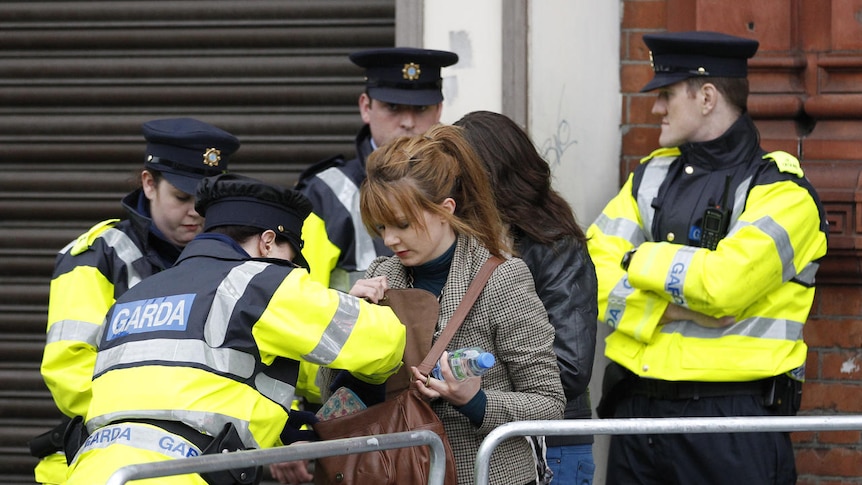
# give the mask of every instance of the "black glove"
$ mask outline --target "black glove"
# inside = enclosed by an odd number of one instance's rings
[[[373,384],[367,383],[355,377],[346,370],[340,370],[330,386],[330,391],[334,392],[340,387],[346,387],[352,390],[362,401],[366,406],[370,406],[383,402],[386,395],[385,384]]]
[[[299,428],[305,425],[311,425],[316,424],[318,420],[314,413],[307,411],[290,410],[287,423],[281,434],[282,444],[287,445],[297,441],[317,441],[320,439],[312,429],[303,430]]]

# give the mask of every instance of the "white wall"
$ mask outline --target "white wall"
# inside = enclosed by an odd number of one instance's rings
[[[441,122],[453,123],[469,112],[477,110],[501,112],[501,9],[500,0],[435,0],[425,2],[424,48],[455,51],[459,56],[459,62],[443,71],[444,106]]]

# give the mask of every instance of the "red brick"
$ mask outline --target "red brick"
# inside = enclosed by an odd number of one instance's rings
[[[627,55],[627,59],[632,60],[649,61],[650,58],[649,54],[649,50],[643,41],[643,32],[632,32],[628,34],[629,43]]]
[[[820,351],[822,364],[821,373],[821,379],[834,380],[849,380],[858,381],[862,380],[862,353],[855,351]]]
[[[806,379],[818,379],[820,376],[820,354],[817,350],[813,350],[810,346],[808,354],[806,361],[806,365],[805,374]]]
[[[810,443],[814,441],[816,437],[817,433],[812,431],[800,431],[798,432],[794,432],[790,434],[792,442],[795,444],[800,443]]]
[[[862,316],[862,286],[824,286],[817,289],[819,306],[820,311],[827,315],[836,316],[840,316],[857,317]]]
[[[810,320],[804,327],[803,333],[806,343],[813,348],[821,347],[858,348],[862,347],[862,320],[843,320],[831,319],[829,320]]]
[[[652,152],[657,146],[658,136],[660,132],[660,128],[633,127],[629,127],[623,135],[622,144],[622,154],[625,155],[635,156],[640,158],[645,156]]]
[[[823,475],[835,477],[855,477],[862,476],[862,451],[843,448],[820,448],[816,449],[801,449],[796,451],[796,461],[798,474]]]
[[[818,441],[822,444],[859,444],[861,435],[860,431],[849,430],[847,431],[822,431],[818,433]]]
[[[629,0],[624,2],[623,7],[623,16],[621,28],[626,29],[635,28],[644,29],[666,29],[667,17],[666,1],[633,1]]]
[[[857,383],[831,383],[815,381],[806,381],[803,388],[802,399],[802,408],[806,410],[814,410],[832,413],[859,413],[862,409],[862,387]]]
[[[643,86],[653,78],[653,71],[649,65],[645,63],[622,64],[620,72],[621,90],[624,93],[638,93]]]
[[[630,124],[648,124],[658,126],[660,122],[660,117],[651,113],[652,108],[656,98],[655,94],[648,94],[644,95],[634,95],[626,96],[628,103],[628,120],[624,119],[623,123]]]

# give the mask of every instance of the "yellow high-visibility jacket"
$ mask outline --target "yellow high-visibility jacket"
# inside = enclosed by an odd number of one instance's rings
[[[377,256],[392,255],[380,239],[370,236],[362,223],[359,205],[359,187],[366,177],[365,168],[365,159],[373,150],[370,129],[366,124],[356,136],[356,158],[345,160],[339,156],[324,160],[310,167],[301,174],[296,189],[303,193],[313,203],[313,211],[303,224],[302,235],[304,242],[303,255],[308,263],[312,279],[328,287],[348,292],[357,279],[363,278],[367,267]],[[320,391],[316,382],[318,366],[302,362],[299,379],[308,387],[308,400],[314,403],[320,403]]]
[[[92,374],[96,358],[96,340],[106,313],[117,297],[145,278],[173,264],[180,253],[179,249],[163,241],[156,245],[151,244],[150,235],[151,220],[136,210],[142,191],[136,190],[124,197],[122,204],[129,216],[126,220],[113,219],[100,222],[66,246],[58,253],[50,286],[46,343],[41,364],[41,374],[59,410],[68,417],[85,416],[90,403]],[[66,477],[66,458],[60,453],[42,459],[35,471],[37,483],[62,483],[59,477]]]
[[[767,154],[757,146],[750,120],[745,114],[725,138],[715,141],[740,150],[716,156],[715,145],[690,144],[678,149],[660,149],[645,159],[588,230],[588,247],[596,268],[599,285],[599,318],[614,328],[606,341],[606,356],[642,377],[674,381],[750,381],[790,372],[804,365],[807,350],[802,333],[814,296],[814,275],[827,247],[827,224],[820,200],[794,157],[781,151]],[[735,325],[719,329],[702,327],[690,321],[659,322],[669,302],[715,317],[735,316]],[[704,211],[709,207],[725,209],[730,225],[714,250],[700,246]],[[636,247],[627,271],[620,266],[624,254]]]
[[[246,448],[265,448],[284,444],[283,434],[295,395],[304,393],[297,382],[300,361],[351,371],[354,376],[378,385],[400,368],[405,341],[405,328],[388,307],[377,306],[313,282],[305,270],[266,259],[258,260],[243,255],[222,239],[204,234],[190,243],[174,267],[150,277],[125,293],[109,311],[99,346],[86,425],[92,436],[71,465],[70,483],[97,483],[125,464],[177,458],[177,446],[153,450],[153,444],[165,441],[164,436],[152,437],[133,423],[142,419],[176,421],[213,437],[227,423],[233,423]],[[199,451],[183,445],[181,454],[192,456]]]

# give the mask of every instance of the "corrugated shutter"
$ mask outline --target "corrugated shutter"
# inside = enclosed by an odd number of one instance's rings
[[[0,278],[0,483],[32,483],[35,460],[27,453],[26,441],[56,423],[58,415],[38,371],[44,340],[48,285],[56,251],[96,221],[121,216],[119,201],[142,166],[144,142],[139,128],[145,120],[190,115],[236,133],[243,145],[232,161],[232,170],[291,186],[300,171],[313,162],[337,153],[352,155],[352,140],[361,123],[355,102],[361,90],[361,73],[346,58],[351,50],[394,45],[395,0],[156,1],[28,1],[0,3]]]

